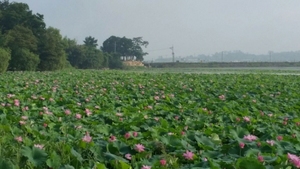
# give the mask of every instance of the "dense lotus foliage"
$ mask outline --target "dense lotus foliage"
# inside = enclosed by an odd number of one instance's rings
[[[300,124],[300,77],[293,75],[241,74],[194,74],[172,73],[147,73],[112,71],[95,71],[91,70],[83,71],[74,70],[61,72],[10,72],[0,75],[0,168],[11,169],[120,169],[205,169],[249,169],[273,169],[300,168],[300,134],[299,130]]]

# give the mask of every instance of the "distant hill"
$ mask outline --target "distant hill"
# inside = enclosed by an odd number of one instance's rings
[[[271,52],[271,51],[267,54],[257,55],[243,52],[238,50],[239,51],[228,51],[218,52],[210,56],[208,55],[202,55],[204,54],[197,55],[183,56],[175,57],[175,61],[184,62],[299,62],[300,60],[300,51],[281,52],[275,53],[277,52]],[[171,57],[167,58],[160,57],[157,59],[153,60],[153,62],[172,62],[172,58]]]

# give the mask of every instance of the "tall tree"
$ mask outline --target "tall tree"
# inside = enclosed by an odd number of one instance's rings
[[[10,50],[8,49],[0,48],[0,61],[1,59],[0,66],[0,73],[2,73],[6,71],[9,65],[9,61],[11,58]]]
[[[86,69],[99,69],[104,67],[103,65],[104,57],[103,53],[98,49],[94,48],[86,47],[84,47],[84,61],[80,64],[79,68]]]
[[[38,65],[40,61],[39,57],[38,55],[33,53],[28,50],[30,49],[23,48],[19,48],[21,49],[16,49],[13,54],[14,57],[12,62],[10,64],[11,69],[13,70],[30,71],[34,71],[36,70]]]
[[[6,32],[12,29],[17,25],[21,25],[28,28],[32,30],[35,36],[39,37],[39,36],[45,29],[45,24],[43,20],[43,15],[36,13],[38,14],[33,14],[28,5],[24,3],[19,3],[15,2],[11,3],[10,4],[8,0],[3,0],[5,1],[0,1],[0,9],[1,13],[0,22],[2,32]]]
[[[136,57],[136,60],[142,61],[143,60],[143,56],[147,55],[148,53],[143,52],[142,47],[143,45],[146,48],[149,44],[149,42],[147,41],[143,41],[142,37],[137,37],[132,39],[133,45],[131,49],[130,49],[132,53],[130,54]]]
[[[9,66],[9,70],[35,70],[39,62],[39,58],[37,54],[37,45],[38,41],[36,37],[33,34],[31,30],[25,27],[17,25],[11,30],[7,32],[6,36],[6,40],[7,42],[6,47],[10,48],[11,52],[11,58]]]
[[[125,37],[119,38],[121,37],[112,36],[103,42],[103,46],[101,48],[102,51],[109,53],[118,53],[119,56],[124,60],[134,60],[134,58],[141,61],[143,60],[143,56],[147,55],[147,53],[144,53],[142,49],[143,45],[145,48],[149,44],[147,41],[143,41],[142,38],[143,37],[139,37],[131,39]]]
[[[45,71],[49,71],[63,69],[67,63],[66,54],[64,50],[64,46],[63,42],[62,37],[59,30],[52,27],[48,27],[50,28],[47,28],[45,33],[41,36],[41,42],[39,47],[40,59],[41,63],[40,61],[39,67],[38,65],[39,70]]]
[[[84,46],[80,45],[74,45],[76,46],[71,46],[68,48],[66,54],[67,52],[67,58],[71,65],[76,68],[80,68],[83,63],[85,60],[85,52],[86,50]]]
[[[90,37],[86,37],[84,41],[84,45],[88,47],[96,48],[98,46],[97,41],[94,37],[88,36]]]
[[[7,44],[6,45],[12,50],[14,50],[20,48],[26,48],[30,51],[33,52],[37,52],[38,41],[36,37],[35,37],[33,33],[30,29],[23,26],[17,25],[15,27],[7,32],[6,37]]]

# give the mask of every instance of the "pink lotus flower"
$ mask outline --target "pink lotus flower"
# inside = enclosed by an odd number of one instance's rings
[[[273,141],[275,140],[267,140],[266,142],[272,146],[273,146],[275,142]]]
[[[131,160],[132,156],[131,158],[131,154],[126,154],[125,157],[126,159]]]
[[[92,137],[90,136],[89,132],[86,132],[86,135],[82,138],[82,142],[83,141],[88,143],[92,141]]]
[[[283,137],[281,136],[277,136],[277,140],[279,141],[283,140]]]
[[[161,159],[160,162],[161,165],[164,166],[166,165],[167,161],[165,159]]]
[[[258,161],[263,162],[264,160],[263,156],[259,155],[258,154],[258,159],[257,157]]]
[[[7,94],[7,98],[10,98],[16,96],[13,94]]]
[[[24,121],[19,121],[20,126],[21,125],[25,125],[27,123]]]
[[[259,143],[258,141],[257,146],[260,147],[261,145],[260,141]]]
[[[133,132],[133,136],[136,137],[138,136],[138,132]]]
[[[154,96],[155,101],[156,100],[159,100],[159,96]]]
[[[23,120],[27,120],[29,118],[26,116],[21,116],[22,121]]]
[[[22,142],[23,140],[21,136],[17,137],[14,139],[19,142]]]
[[[65,109],[65,114],[68,115],[72,114],[71,113],[71,111],[67,109],[66,111]]]
[[[220,95],[219,98],[221,100],[225,100],[225,95]]]
[[[239,144],[240,148],[243,149],[245,145],[246,144],[242,142],[240,143]]]
[[[193,160],[193,158],[194,154],[191,152],[187,150],[183,155],[185,158],[185,159],[189,160]]]
[[[117,140],[115,136],[111,135],[113,136],[110,136],[109,141],[112,142],[116,141]]]
[[[143,165],[141,169],[151,169],[151,166],[149,166]]]
[[[28,106],[24,106],[26,107],[22,108],[22,111],[28,111],[29,110]]]
[[[155,117],[153,118],[157,121],[159,121],[159,117]]]
[[[186,126],[183,128],[187,131],[188,130],[188,126]]]
[[[296,168],[300,168],[300,158],[298,156],[288,153],[287,155],[289,160]]]
[[[14,101],[14,105],[17,106],[21,105],[20,104],[19,100],[15,99]]]
[[[248,134],[250,135],[246,135],[245,134],[244,139],[248,141],[252,141],[257,140],[257,137],[253,135],[252,135]]]
[[[136,144],[135,146],[135,150],[138,152],[143,152],[145,147],[141,144]]]
[[[249,122],[250,122],[250,117],[245,116],[244,118],[243,116],[244,121]]]
[[[45,148],[44,147],[44,145],[40,144],[34,144],[34,147],[41,149]]]
[[[82,115],[81,117],[81,114],[76,114],[76,116],[75,116],[77,119],[81,119]]]
[[[130,132],[129,134],[128,132],[124,135],[125,139],[129,139],[130,137]]]
[[[87,116],[90,116],[92,113],[89,109],[85,109],[85,112]]]
[[[121,117],[124,115],[121,113],[116,113],[116,116]]]

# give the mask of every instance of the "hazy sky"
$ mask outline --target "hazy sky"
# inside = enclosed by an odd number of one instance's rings
[[[251,53],[260,54],[265,54],[270,50],[277,52],[282,51],[300,50],[300,0],[192,0],[10,0],[29,4],[31,10],[35,13],[40,13],[44,15],[44,19],[47,25],[60,29],[62,35],[76,40],[81,44],[86,36],[92,36],[98,39],[98,43],[101,47],[103,42],[112,35],[129,38],[142,36],[144,40],[149,41],[149,46],[144,50],[149,52],[149,55],[145,57],[145,61],[159,56],[170,57],[172,52],[168,48],[174,45],[175,55],[180,56],[199,54],[212,54],[216,52],[232,50],[240,50]]]

